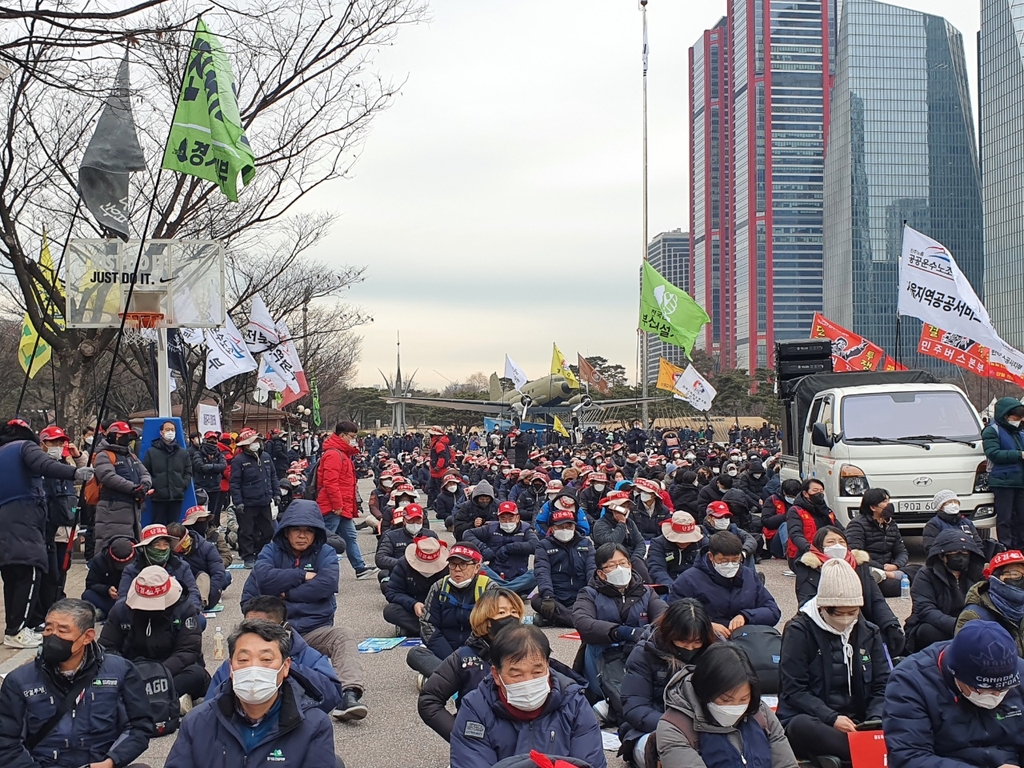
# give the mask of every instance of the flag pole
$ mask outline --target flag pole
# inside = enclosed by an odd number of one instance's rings
[[[642,219],[643,217],[642,235],[643,239],[642,250],[643,261],[647,261],[648,227],[648,142],[647,119],[647,76],[648,54],[647,15],[647,0],[640,0],[640,6],[642,17],[643,39],[643,76],[642,95],[643,157],[642,161],[643,167]],[[649,427],[649,412],[647,400],[649,392],[648,387],[647,367],[648,363],[648,333],[641,331],[640,345],[641,349],[640,359],[641,395],[643,399],[641,415],[644,429]]]

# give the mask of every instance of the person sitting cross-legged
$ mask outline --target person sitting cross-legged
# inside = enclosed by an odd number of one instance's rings
[[[528,595],[536,585],[534,573],[529,567],[529,557],[535,553],[539,538],[531,525],[522,522],[517,505],[509,500],[498,504],[498,520],[486,523],[482,526],[467,530],[464,536],[466,542],[477,547],[488,564],[482,571],[497,585],[507,587],[522,596]]]
[[[548,626],[573,627],[573,608],[580,590],[590,582],[595,572],[593,544],[577,525],[575,511],[558,509],[552,514],[550,526],[545,537],[541,539],[536,551],[534,567],[537,583],[538,594],[531,599],[531,606],[536,613],[535,622],[538,626]]]
[[[405,549],[420,537],[437,537],[436,533],[424,527],[425,513],[421,505],[410,503],[403,507],[396,507],[391,513],[390,525],[381,535],[378,541],[374,562],[376,567],[380,569],[378,573],[382,593],[386,595],[391,572],[402,559]]]
[[[245,620],[229,637],[230,675],[213,696],[207,699],[183,720],[181,727],[163,768],[205,768],[213,763],[220,766],[271,765],[286,768],[344,768],[334,751],[334,736],[330,718],[316,707],[313,699],[303,695],[300,685],[291,678],[291,636],[284,627],[267,621]]]
[[[431,587],[448,573],[448,544],[435,537],[421,536],[403,550],[403,554],[390,573],[385,592],[387,603],[383,610],[383,618],[390,624],[395,625],[399,633],[411,638],[418,638],[421,633],[420,620],[425,609],[425,602]]]

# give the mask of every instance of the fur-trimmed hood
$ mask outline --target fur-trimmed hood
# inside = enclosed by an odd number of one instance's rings
[[[812,547],[809,551],[804,554],[798,561],[815,570],[820,569],[823,563],[829,558],[825,555]],[[853,557],[855,563],[850,563],[854,567],[869,562],[870,556],[866,551],[857,549],[849,550],[849,554]]]

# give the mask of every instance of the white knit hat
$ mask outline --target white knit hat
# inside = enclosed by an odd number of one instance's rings
[[[958,496],[953,490],[944,489],[939,491],[933,496],[932,503],[933,509],[936,511],[942,510],[943,506],[951,501],[958,500]]]
[[[863,605],[863,589],[857,573],[845,560],[830,559],[821,565],[821,572],[817,595],[817,605],[822,608],[829,607],[859,607]]]

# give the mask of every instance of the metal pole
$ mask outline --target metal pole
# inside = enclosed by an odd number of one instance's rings
[[[158,417],[167,418],[172,417],[170,390],[171,378],[168,355],[168,332],[166,327],[160,327],[156,329],[157,333],[156,355],[157,371]]]
[[[642,252],[643,260],[647,261],[648,229],[648,148],[647,125],[647,69],[648,47],[647,22],[647,0],[639,0],[642,14],[643,40],[643,83],[642,87],[643,115],[643,208],[642,215],[643,221],[642,232],[643,242]],[[649,409],[646,400],[648,396],[648,333],[641,331],[641,356],[640,364],[642,406],[642,420],[644,429],[649,428]]]

